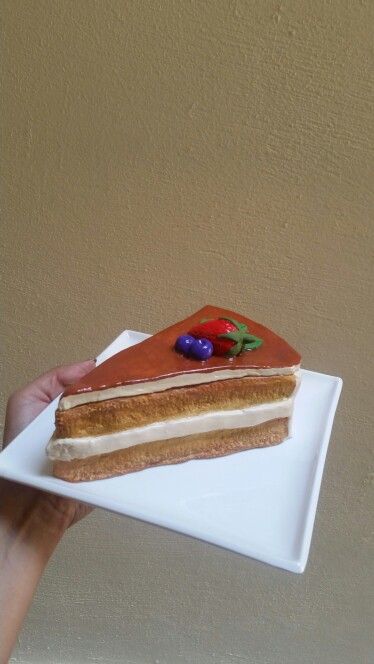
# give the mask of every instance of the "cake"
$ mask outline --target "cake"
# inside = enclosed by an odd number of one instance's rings
[[[266,327],[234,312],[212,306],[206,306],[191,316],[116,354],[66,390],[61,396],[55,418],[55,432],[47,447],[47,454],[53,462],[53,475],[74,482],[107,478],[159,465],[174,464],[194,459],[207,459],[250,449],[275,445],[289,437],[295,395],[299,380],[300,355],[284,340]]]

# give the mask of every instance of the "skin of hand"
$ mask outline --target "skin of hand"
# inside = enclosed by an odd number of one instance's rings
[[[0,664],[7,662],[24,617],[30,604],[39,579],[54,550],[67,528],[74,524],[91,511],[90,507],[75,500],[54,495],[0,478]],[[3,444],[3,449],[56,397],[69,385],[76,382],[95,367],[94,359],[77,364],[58,367],[44,374],[31,383],[12,394],[8,401],[6,413]]]

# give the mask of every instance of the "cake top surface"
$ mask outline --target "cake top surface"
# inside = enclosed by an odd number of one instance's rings
[[[166,378],[188,373],[200,373],[224,370],[249,369],[280,369],[298,367],[302,358],[286,341],[264,326],[232,311],[213,306],[207,305],[187,318],[168,327],[136,345],[117,353],[73,385],[66,389],[63,396],[74,395]],[[251,350],[246,350],[233,357],[212,355],[209,359],[201,361],[176,352],[175,345],[177,338],[201,323],[205,319],[218,319],[220,318],[233,319],[246,326],[249,333],[261,339],[261,345]]]

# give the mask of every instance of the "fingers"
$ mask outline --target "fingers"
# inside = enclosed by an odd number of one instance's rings
[[[94,369],[96,365],[94,360],[88,360],[83,362],[71,365],[63,366],[56,368],[56,375],[59,382],[62,387],[65,387],[75,382]]]
[[[43,374],[30,383],[19,390],[12,395],[9,401],[21,402],[27,400],[43,402],[47,404],[59,395],[67,386],[76,382],[85,375],[95,368],[95,360],[88,360],[83,362],[70,365],[62,366],[57,367]]]
[[[7,404],[3,442],[4,446],[10,442],[22,430],[55,398],[70,384],[74,383],[95,368],[95,360],[89,360],[84,362],[71,365],[57,367],[40,376],[32,382],[13,393],[9,399]]]
[[[64,390],[67,386],[76,382],[95,368],[95,360],[88,360],[83,362],[64,366],[56,367],[38,378],[30,385],[34,385],[48,396],[49,400],[53,400],[60,392]]]

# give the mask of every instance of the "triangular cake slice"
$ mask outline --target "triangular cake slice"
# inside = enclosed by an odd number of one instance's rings
[[[209,458],[251,448],[276,444],[288,437],[294,398],[298,383],[300,356],[287,342],[266,327],[232,311],[211,306],[206,306],[191,316],[159,332],[146,340],[115,355],[65,391],[61,398],[56,414],[56,431],[48,446],[48,455],[54,462],[54,476],[71,481],[94,480],[140,470],[152,466],[177,463],[196,458]]]

